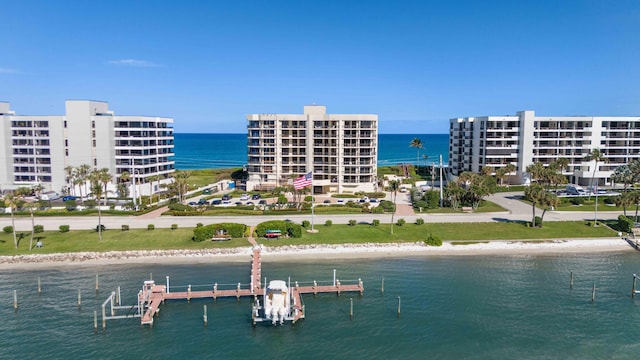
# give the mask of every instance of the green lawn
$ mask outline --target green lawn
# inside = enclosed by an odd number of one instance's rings
[[[388,223],[375,226],[367,224],[326,226],[322,224],[316,224],[317,233],[311,234],[303,231],[302,239],[278,239],[274,240],[256,239],[260,243],[271,246],[311,244],[378,243],[408,242],[423,241],[430,233],[446,241],[474,241],[527,239],[531,240],[573,238],[591,238],[616,236],[616,232],[605,226],[595,227],[587,226],[585,222],[545,222],[543,228],[535,229],[516,222],[503,222],[501,223],[471,223],[467,224],[449,223],[423,224],[424,225],[407,224],[393,227],[394,233],[390,233],[391,227]],[[100,252],[107,251],[186,249],[224,248],[249,246],[247,239],[234,239],[222,242],[205,241],[196,243],[191,240],[193,228],[173,229],[157,229],[153,230],[137,229],[128,231],[108,230],[103,233],[103,240],[99,241],[97,232],[90,230],[81,230],[64,233],[49,231],[35,235],[43,241],[44,247],[28,251],[30,232],[18,232],[21,236],[18,250],[14,249],[12,235],[0,232],[0,255],[8,255],[92,251]]]
[[[35,253],[54,253],[92,251],[98,252],[113,251],[186,249],[225,248],[245,246],[249,246],[247,239],[233,239],[229,241],[217,242],[208,241],[200,242],[192,242],[193,228],[175,229],[161,229],[150,230],[142,229],[133,229],[128,231],[110,230],[103,232],[103,241],[99,240],[98,233],[94,230],[80,230],[63,233],[56,231],[46,231],[35,236],[41,237],[44,247],[29,251],[30,232],[18,232],[21,237],[18,250],[14,248],[12,234],[0,233],[0,255],[13,255]],[[34,237],[34,246],[36,241]]]
[[[279,239],[275,240],[257,239],[261,243],[272,246],[287,245],[297,245],[313,243],[330,244],[355,243],[366,243],[371,242],[384,243],[424,241],[429,234],[440,237],[444,241],[473,241],[496,240],[526,240],[573,238],[591,238],[616,236],[616,232],[604,226],[596,227],[590,227],[584,222],[545,222],[543,228],[528,228],[523,223],[509,222],[499,223],[471,223],[467,224],[451,223],[441,223],[417,225],[413,224],[407,224],[393,227],[394,234],[390,233],[391,228],[389,224],[374,226],[367,224],[359,224],[355,226],[343,225],[333,225],[328,227],[318,223],[315,227],[320,232],[313,234],[303,232],[302,238],[296,239]]]

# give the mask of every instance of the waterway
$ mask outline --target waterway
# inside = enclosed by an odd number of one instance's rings
[[[450,359],[630,359],[640,357],[640,344],[637,333],[640,316],[640,300],[631,299],[632,274],[640,271],[640,258],[636,252],[552,256],[447,256],[273,263],[265,258],[262,275],[270,279],[290,279],[306,283],[314,280],[331,282],[333,269],[337,270],[338,278],[346,280],[364,279],[365,294],[336,294],[304,295],[307,318],[295,325],[252,327],[250,317],[251,299],[217,299],[168,302],[162,306],[153,328],[141,327],[138,319],[108,321],[106,330],[93,330],[93,313],[119,284],[122,288],[123,303],[133,304],[138,290],[151,274],[161,283],[170,275],[172,289],[183,291],[189,283],[196,291],[214,284],[248,283],[250,259],[240,263],[217,262],[182,265],[147,264],[143,265],[75,266],[49,269],[0,271],[0,359],[58,359],[81,358],[101,359],[196,358],[245,359],[249,358]],[[349,298],[354,299],[354,320],[349,320]],[[208,307],[208,325],[203,326],[202,315],[205,303]],[[13,290],[17,290],[19,309],[13,310]],[[42,280],[42,295],[37,293],[37,276]],[[95,274],[99,274],[100,290],[95,292]],[[591,303],[593,282],[597,286],[595,302]],[[82,307],[77,306],[78,288],[82,294]],[[571,271],[574,275],[573,289],[568,288]],[[381,293],[381,279],[384,275],[386,292]],[[401,316],[397,315],[398,296],[401,300]]]

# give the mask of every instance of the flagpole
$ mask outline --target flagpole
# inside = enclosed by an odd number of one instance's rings
[[[313,190],[314,192],[313,181],[313,172],[311,172],[311,194],[312,202],[311,207],[312,211],[311,226],[311,232],[314,232],[314,195]]]

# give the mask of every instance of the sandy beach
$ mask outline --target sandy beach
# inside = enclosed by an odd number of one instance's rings
[[[384,244],[375,243],[334,245],[322,245],[318,244],[299,246],[263,247],[262,256],[263,262],[302,261],[340,259],[362,259],[388,257],[445,256],[523,255],[562,254],[600,252],[636,251],[626,240],[619,238],[598,239],[569,239],[538,241],[494,241],[473,243],[464,245],[447,242],[439,247],[427,246],[423,243],[406,243]],[[96,266],[114,264],[192,264],[218,262],[247,262],[251,255],[251,246],[227,249],[189,250],[114,251],[110,252],[89,252],[8,256],[0,256],[0,270],[49,268],[53,267],[82,265],[89,266]]]

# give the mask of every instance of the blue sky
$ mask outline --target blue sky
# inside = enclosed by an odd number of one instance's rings
[[[111,110],[121,115],[149,115],[173,117],[175,132],[246,132],[246,113],[301,113],[304,104],[325,104],[329,113],[378,113],[381,133],[448,133],[448,119],[456,117],[512,114],[520,110],[534,110],[541,115],[640,115],[640,2],[635,0],[597,1],[426,1],[276,1],[18,1],[2,0],[3,21],[0,31],[0,101],[9,101],[17,114],[63,114],[65,99],[88,99],[109,101]]]

